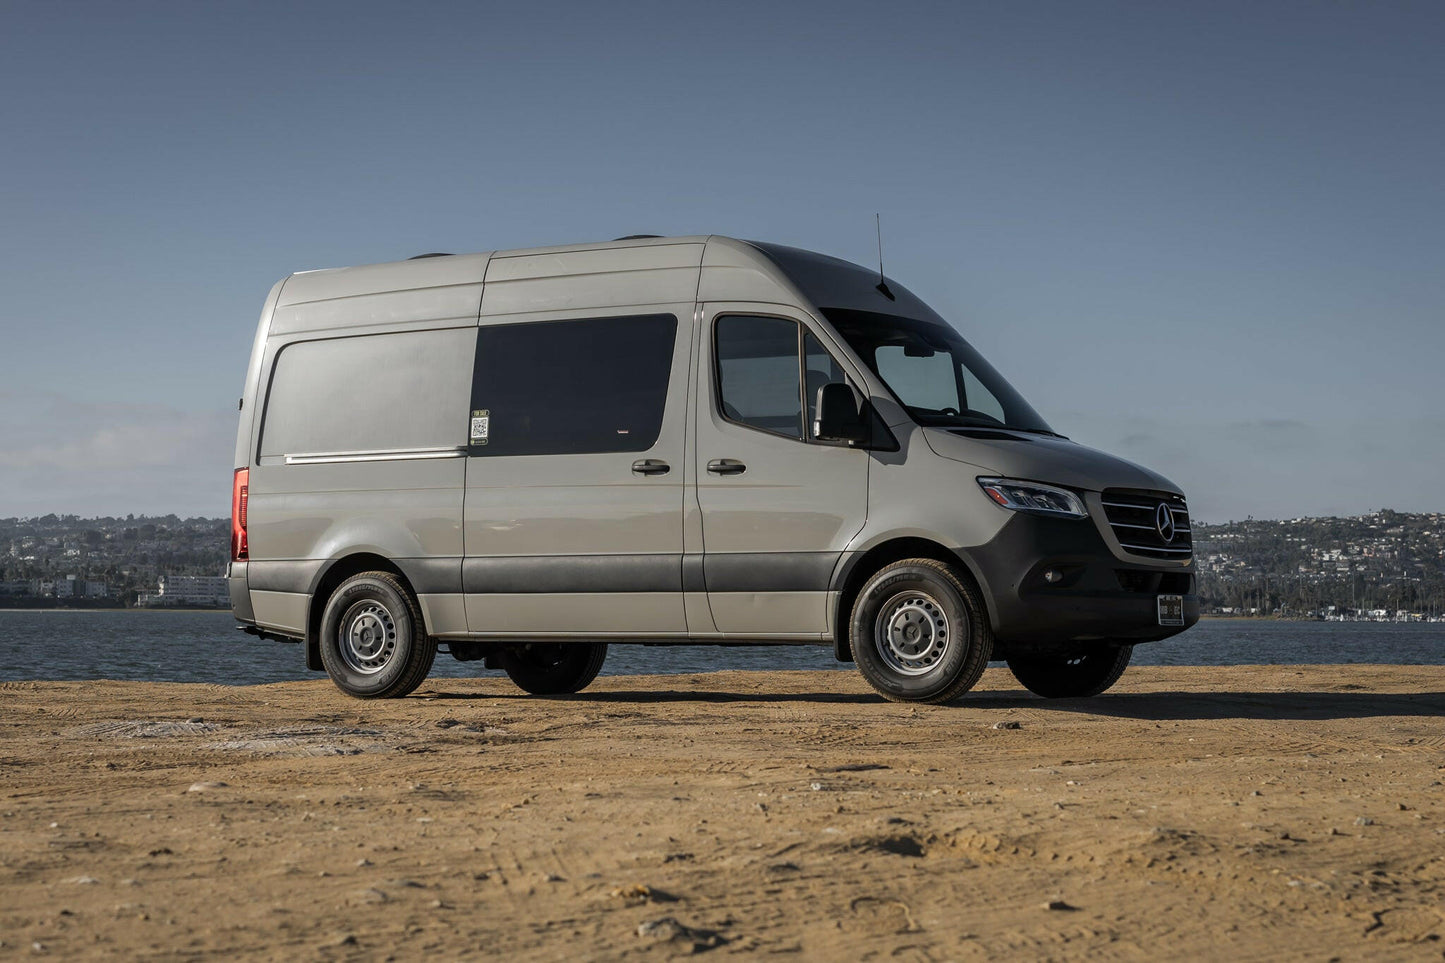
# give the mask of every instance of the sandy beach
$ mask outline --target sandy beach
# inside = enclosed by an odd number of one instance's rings
[[[1445,666],[1133,668],[1109,695],[1090,701],[1045,703],[1020,689],[1004,669],[992,669],[965,702],[944,708],[884,704],[854,674],[811,672],[603,678],[577,698],[527,698],[504,680],[432,680],[407,700],[368,704],[343,697],[325,680],[247,687],[109,682],[5,682],[0,698],[0,957],[281,958],[657,958],[697,954],[839,959],[1441,959],[1445,950]]]

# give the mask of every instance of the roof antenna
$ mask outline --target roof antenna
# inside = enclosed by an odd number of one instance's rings
[[[877,240],[879,264],[879,282],[875,288],[891,301],[895,301],[896,297],[888,287],[883,271],[883,259],[881,239],[881,215],[875,212],[875,225],[877,236]]]

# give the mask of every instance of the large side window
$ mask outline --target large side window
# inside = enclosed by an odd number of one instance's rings
[[[259,452],[261,457],[307,454],[454,447],[465,443],[466,423],[458,408],[467,396],[470,358],[476,331],[475,327],[393,333],[290,343],[276,355],[266,403]]]
[[[635,316],[483,326],[478,332],[471,404],[471,455],[487,456],[646,451],[656,443],[663,420],[678,320],[672,315]]]
[[[718,319],[715,326],[718,385],[722,412],[730,420],[759,429],[802,440],[803,432],[799,364],[799,328],[796,322],[775,318],[744,316],[725,316]]]

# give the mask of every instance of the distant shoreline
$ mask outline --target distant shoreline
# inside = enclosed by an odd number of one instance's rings
[[[178,606],[134,607],[107,607],[61,606],[42,607],[38,606],[0,606],[0,612],[32,612],[53,613],[64,612],[109,613],[169,612],[174,613],[214,612],[231,612],[229,607]]]

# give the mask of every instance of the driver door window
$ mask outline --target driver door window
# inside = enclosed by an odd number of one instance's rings
[[[719,394],[723,416],[734,422],[799,440],[812,440],[818,393],[826,384],[849,382],[841,367],[811,332],[802,331],[795,321],[767,317],[728,316],[719,319],[716,326]],[[802,381],[800,385],[799,334],[802,333]]]
[[[799,327],[794,321],[767,317],[727,316],[719,319],[716,325],[716,347],[719,393],[723,415],[729,420],[761,430],[803,440],[799,382],[798,347]]]

